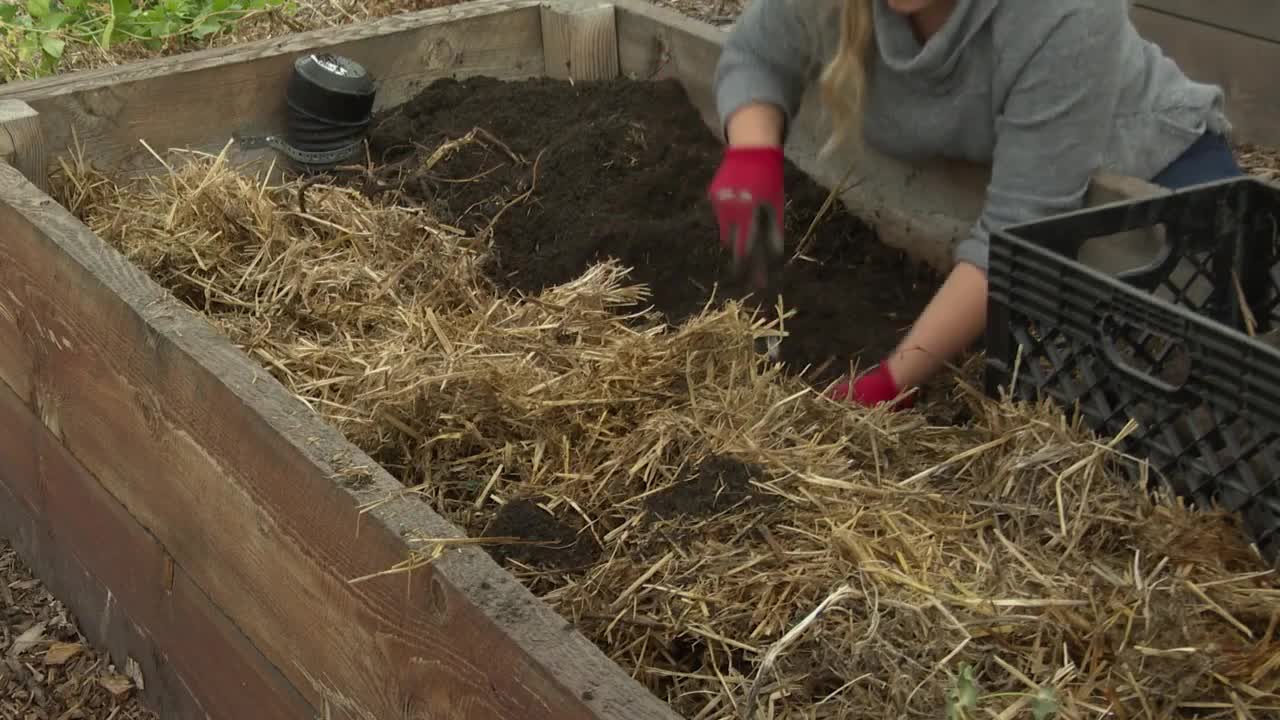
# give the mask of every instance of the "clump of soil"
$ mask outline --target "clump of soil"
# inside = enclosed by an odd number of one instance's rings
[[[484,537],[499,537],[518,538],[523,542],[511,544],[499,544],[489,548],[490,555],[500,564],[510,559],[538,569],[571,572],[580,571],[594,564],[601,550],[589,533],[581,533],[541,507],[531,498],[520,498],[507,502],[496,514],[483,534]]]
[[[693,472],[693,476],[652,495],[646,501],[646,508],[661,519],[670,519],[678,517],[709,517],[745,504],[755,504],[762,496],[750,483],[763,479],[763,470],[757,466],[746,464],[736,459],[718,455],[712,455],[701,461]]]
[[[717,302],[746,294],[730,277],[728,256],[718,245],[718,227],[705,193],[722,158],[722,147],[675,80],[574,83],[547,79],[513,82],[476,78],[438,80],[409,102],[375,121],[370,140],[376,159],[411,168],[398,186],[405,197],[431,205],[443,218],[472,233],[493,227],[493,278],[502,287],[531,293],[576,278],[593,262],[611,256],[633,268],[632,278],[650,287],[652,306],[676,323],[701,310],[715,292]],[[853,359],[865,367],[889,352],[937,287],[934,275],[878,241],[872,230],[837,204],[818,226],[803,259],[793,262],[779,286],[785,306],[798,312],[785,323],[790,336],[783,344],[783,360],[793,367],[830,365],[832,373],[843,371]],[[786,170],[787,207],[785,221],[788,256],[794,253],[829,193],[788,162]],[[460,137],[469,139],[442,155],[436,150]]]

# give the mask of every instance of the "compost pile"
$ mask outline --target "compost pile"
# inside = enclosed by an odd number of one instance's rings
[[[659,272],[639,254],[622,261],[584,252],[570,262],[551,241],[587,237],[578,226],[541,229],[544,245],[526,245],[569,171],[543,172],[573,145],[534,152],[496,118],[480,132],[460,125],[385,168],[347,170],[327,179],[276,185],[230,171],[223,157],[174,153],[171,173],[143,182],[115,180],[80,164],[68,167],[59,192],[90,227],[226,333],[233,342],[468,534],[542,541],[491,546],[492,555],[686,718],[731,718],[751,700],[760,718],[943,717],[949,707],[976,717],[1083,717],[1107,712],[1126,718],[1275,716],[1280,688],[1280,588],[1227,516],[1192,512],[1138,491],[1126,460],[1046,408],[994,403],[957,380],[944,402],[966,407],[968,423],[933,423],[926,412],[894,414],[839,405],[821,397],[807,378],[766,361],[753,346],[781,324],[734,300],[663,312],[657,290],[634,279]],[[689,207],[716,158],[688,128],[649,146],[688,159],[688,175],[640,221],[702,217]],[[448,189],[485,171],[448,165],[449,158],[478,162],[479,149],[519,164],[499,188],[455,190],[477,209],[460,213]],[[695,247],[709,242],[676,223],[666,229],[691,276],[706,270]],[[522,242],[531,265],[560,268],[546,283],[506,275]],[[626,83],[593,90],[598,100],[643,93]],[[862,278],[853,264],[828,270],[834,278]],[[457,88],[445,82],[425,108]],[[530,84],[529,96],[552,92],[547,84]]]

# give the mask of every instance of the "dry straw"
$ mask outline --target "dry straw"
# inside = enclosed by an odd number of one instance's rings
[[[526,298],[500,293],[486,279],[489,245],[437,222],[425,209],[374,204],[354,189],[319,182],[307,189],[305,214],[299,210],[296,184],[272,185],[229,170],[224,157],[188,155],[181,167],[150,180],[121,184],[79,163],[66,168],[61,197],[98,233],[181,299],[202,311],[252,358],[469,534],[551,539],[561,545],[493,546],[513,572],[686,718],[921,718],[966,717],[1263,718],[1280,716],[1280,587],[1228,518],[1149,498],[1123,470],[1132,464],[1046,407],[998,405],[959,382],[953,402],[969,405],[975,420],[964,426],[931,426],[922,414],[862,411],[826,401],[754,354],[754,339],[772,331],[731,303],[672,328],[644,311],[645,289],[628,284],[625,267],[598,264],[573,282]]]

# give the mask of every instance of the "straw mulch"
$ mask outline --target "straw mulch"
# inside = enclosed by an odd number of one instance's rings
[[[1235,148],[1236,157],[1242,169],[1250,174],[1272,182],[1280,181],[1280,149],[1255,145],[1241,144]]]
[[[686,718],[928,718],[965,717],[1265,718],[1280,714],[1280,587],[1226,516],[1191,512],[1139,492],[1121,469],[1128,462],[1045,408],[996,404],[958,383],[955,401],[971,405],[974,421],[964,426],[930,426],[922,413],[888,414],[838,406],[763,362],[752,345],[771,330],[732,304],[672,328],[643,313],[644,288],[628,285],[625,268],[602,263],[575,281],[532,297],[501,296],[485,278],[487,243],[443,226],[422,209],[375,205],[353,190],[319,183],[309,188],[300,212],[296,184],[277,187],[229,171],[220,158],[194,156],[172,174],[127,186],[80,165],[67,168],[60,195],[92,229],[222,329],[236,344],[466,532],[554,541],[559,545],[501,545],[490,548],[522,580]]]

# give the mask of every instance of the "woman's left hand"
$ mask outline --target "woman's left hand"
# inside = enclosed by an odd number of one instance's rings
[[[851,401],[866,407],[872,407],[891,402],[904,392],[898,385],[887,368],[887,364],[882,362],[879,366],[853,380],[846,379],[832,387],[827,394],[831,399],[839,401]],[[893,405],[892,410],[903,410],[913,407],[914,395],[908,395]]]

